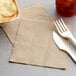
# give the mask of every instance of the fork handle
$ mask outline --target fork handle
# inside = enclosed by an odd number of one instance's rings
[[[76,46],[76,40],[74,36],[72,35],[71,34],[71,38],[70,38],[72,43]]]

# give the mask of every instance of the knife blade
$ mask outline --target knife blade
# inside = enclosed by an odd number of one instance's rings
[[[67,45],[58,34],[54,31],[53,32],[53,39],[55,43],[59,49],[64,51],[72,58],[75,63],[76,61],[76,52],[69,48]]]

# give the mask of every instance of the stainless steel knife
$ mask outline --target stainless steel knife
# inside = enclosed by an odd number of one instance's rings
[[[55,43],[58,47],[59,49],[64,51],[68,53],[67,54],[71,56],[71,57],[74,61],[75,63],[76,61],[76,52],[69,48],[67,45],[58,34],[54,31],[53,32],[53,39]]]

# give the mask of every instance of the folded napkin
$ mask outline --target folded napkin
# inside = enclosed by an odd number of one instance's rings
[[[4,31],[8,37],[12,44],[14,44],[14,39],[15,39],[18,28],[20,20],[17,19],[17,20],[11,22],[5,23],[2,25],[2,27]]]
[[[29,64],[34,65],[43,66],[56,68],[65,69],[67,64],[67,57],[66,53],[63,53],[65,52],[59,50],[55,44],[52,38],[52,31],[55,30],[56,30],[53,24],[51,23],[53,22],[51,18],[48,14],[47,12],[41,4],[36,4],[31,6],[21,9],[23,10],[19,11],[21,12],[21,16],[15,21],[7,23],[4,24],[3,29],[7,35],[14,46],[13,45],[13,49],[10,57],[10,61],[13,62],[25,64]]]

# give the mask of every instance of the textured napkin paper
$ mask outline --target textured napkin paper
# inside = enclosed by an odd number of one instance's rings
[[[65,69],[67,64],[67,56],[64,52],[59,50],[55,44],[52,38],[52,31],[55,30],[54,24],[53,26],[52,24],[53,22],[51,18],[41,4],[37,4],[35,5],[34,5],[24,8],[19,12],[21,12],[21,16],[15,21],[7,23],[4,24],[3,28],[5,32],[9,38],[13,45],[13,49],[10,57],[10,61],[13,62],[27,64],[42,66],[57,68]]]

